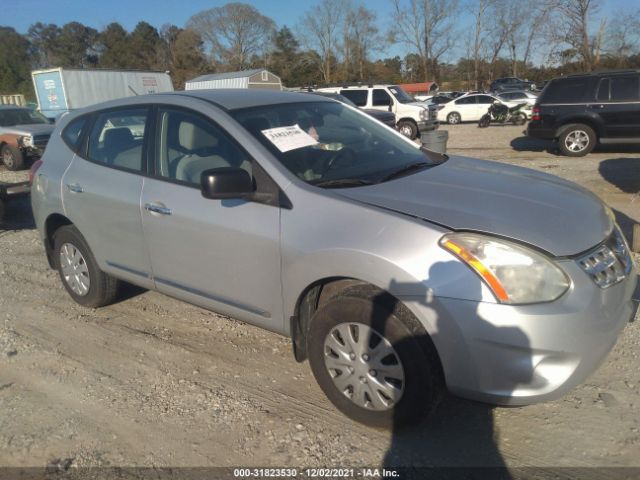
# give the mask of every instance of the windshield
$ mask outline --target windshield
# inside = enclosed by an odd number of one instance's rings
[[[389,89],[397,100],[401,103],[405,104],[415,102],[415,99],[408,94],[401,88],[398,86],[390,86]]]
[[[6,127],[8,126],[32,124],[44,124],[49,123],[48,119],[37,111],[26,109],[8,109],[6,110],[0,110],[0,126]]]
[[[365,185],[389,180],[393,174],[421,164],[425,168],[442,162],[446,157],[424,151],[417,145],[370,117],[342,104],[331,102],[306,102],[271,105],[239,110],[231,113],[252,135],[274,154],[281,163],[296,176],[308,183],[328,187]]]

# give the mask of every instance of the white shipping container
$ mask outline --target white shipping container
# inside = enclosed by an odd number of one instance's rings
[[[66,111],[77,109],[101,102],[124,97],[174,91],[169,74],[165,72],[147,71],[53,68],[44,70],[32,71],[32,78],[37,97],[39,110],[45,115],[52,118]]]

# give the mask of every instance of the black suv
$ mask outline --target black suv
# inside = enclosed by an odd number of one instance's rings
[[[575,75],[551,80],[540,95],[533,109],[532,118],[527,130],[528,135],[539,138],[557,140],[561,151],[566,155],[575,157],[587,155],[598,142],[602,144],[640,143],[640,70],[627,70]]]
[[[514,77],[508,77],[504,78],[500,78],[496,79],[491,83],[489,91],[499,93],[507,91],[524,90],[535,90],[536,85],[532,82]]]

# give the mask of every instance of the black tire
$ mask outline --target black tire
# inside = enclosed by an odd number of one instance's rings
[[[584,156],[591,152],[595,146],[597,141],[597,137],[595,131],[589,126],[582,124],[570,124],[562,128],[558,137],[559,148],[564,155],[572,157],[579,157]]]
[[[351,288],[331,299],[314,314],[307,338],[307,349],[311,368],[318,383],[331,402],[345,415],[356,421],[370,426],[396,429],[418,421],[435,408],[444,390],[440,363],[434,346],[421,324],[405,308],[389,295],[376,290],[373,296],[365,286]],[[334,328],[349,323],[362,324],[372,329],[386,339],[397,354],[404,372],[403,391],[396,404],[385,410],[374,410],[357,404],[337,387],[325,362],[325,341]],[[373,387],[370,392],[375,391],[375,376],[367,378]],[[353,380],[360,373],[351,371],[347,375],[354,375]],[[371,366],[366,364],[365,371]]]
[[[514,125],[520,126],[525,124],[527,120],[527,119],[525,114],[521,112],[518,113],[517,113],[512,117],[512,121]]]
[[[25,161],[23,153],[18,149],[11,146],[5,144],[2,148],[1,154],[3,162],[8,170],[14,171],[19,170],[24,168]]]
[[[484,114],[479,121],[478,126],[480,128],[484,128],[489,127],[491,120],[491,116],[488,114]]]
[[[397,127],[399,132],[403,135],[413,140],[417,138],[418,133],[418,129],[416,124],[412,121],[408,120],[403,120],[397,123]]]
[[[459,113],[457,112],[452,112],[447,115],[447,123],[453,125],[462,123],[461,122],[461,117]]]
[[[107,305],[113,302],[116,298],[119,284],[118,280],[103,272],[99,267],[85,239],[75,226],[70,225],[59,228],[54,235],[54,246],[53,257],[55,266],[59,273],[62,282],[65,288],[74,301],[83,306],[95,308]],[[64,245],[70,245],[79,251],[84,260],[84,264],[88,273],[89,283],[88,291],[84,294],[80,294],[74,291],[65,277],[61,263],[61,251]]]

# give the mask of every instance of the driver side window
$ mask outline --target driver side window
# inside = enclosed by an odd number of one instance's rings
[[[160,177],[196,186],[200,186],[200,176],[203,171],[215,168],[228,167],[241,168],[252,174],[251,162],[247,154],[233,142],[221,128],[205,117],[197,113],[175,108],[160,108],[158,112],[158,132],[156,142],[155,174]]]

